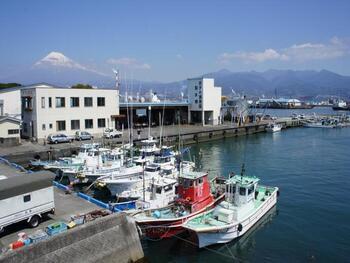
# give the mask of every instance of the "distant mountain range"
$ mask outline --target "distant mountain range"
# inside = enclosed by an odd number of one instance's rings
[[[214,78],[216,86],[222,86],[224,96],[231,94],[232,90],[238,93],[253,96],[274,96],[277,92],[277,96],[292,97],[340,96],[350,98],[350,77],[341,75],[327,70],[316,71],[310,70],[269,70],[262,72],[251,71],[249,72],[234,72],[224,69],[219,71],[205,74],[202,76]],[[109,75],[96,71],[78,63],[58,52],[51,52],[26,70],[9,77],[0,79],[0,82],[16,82],[24,84],[28,84],[44,82],[61,86],[70,86],[77,83],[85,83],[100,87],[114,88],[115,83],[113,74]],[[167,94],[167,97],[180,96],[181,91],[186,92],[186,80],[176,81],[178,82],[165,83],[155,82],[133,81],[137,84],[133,92],[139,91],[142,95],[151,89],[160,94]]]

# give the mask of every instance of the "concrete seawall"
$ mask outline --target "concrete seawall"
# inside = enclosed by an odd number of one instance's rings
[[[192,126],[180,127],[174,126],[164,132],[163,135],[168,143],[173,144],[177,142],[179,134],[180,132],[181,140],[184,145],[204,142],[223,138],[247,135],[264,132],[267,123],[255,123],[242,126],[221,125],[219,126],[203,126],[205,127]],[[70,156],[77,153],[79,149],[79,145],[73,144],[69,144],[65,145],[61,144],[62,145],[48,145],[40,147],[45,149],[36,150],[34,145],[32,151],[27,149],[21,152],[20,151],[6,154],[5,150],[3,156],[4,157],[12,162],[26,166],[31,159],[40,158],[41,160],[56,159],[60,157]],[[282,124],[284,128],[298,127],[301,123],[297,120],[286,119],[283,119],[276,121]],[[101,142],[108,143],[106,144],[116,146],[121,144],[122,139],[114,139],[112,140],[101,140]],[[136,131],[134,131],[134,142],[136,145],[142,140],[147,138],[147,133],[143,133],[140,139],[137,138]],[[157,128],[152,128],[152,137],[159,138],[159,127]],[[128,131],[124,131],[124,142],[127,142]]]
[[[120,214],[115,214],[101,218],[68,231],[41,242],[12,251],[0,256],[0,263],[51,262],[108,262],[134,262],[143,258],[144,256],[135,223],[131,218],[120,212]]]

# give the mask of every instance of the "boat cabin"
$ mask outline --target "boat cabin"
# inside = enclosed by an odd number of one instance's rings
[[[252,202],[255,198],[255,191],[256,191],[259,179],[255,177],[248,176],[234,175],[233,177],[229,178],[226,182],[226,189],[225,193],[226,201],[233,204],[238,207],[239,207]]]
[[[210,184],[207,173],[199,172],[187,172],[180,175],[179,176],[178,194],[180,200],[184,200],[193,207],[197,210],[196,203],[206,203],[205,200],[209,198],[212,202],[212,197],[211,193]]]

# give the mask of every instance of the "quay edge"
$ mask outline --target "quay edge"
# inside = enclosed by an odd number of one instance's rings
[[[0,263],[43,262],[119,262],[136,262],[142,260],[144,256],[135,222],[124,213],[119,213],[101,218],[55,236],[46,240],[8,252],[0,256]]]
[[[199,129],[195,126],[191,129],[181,129],[180,134],[183,145],[186,145],[204,142],[230,137],[241,136],[265,132],[266,121],[261,123],[257,123],[240,126],[223,125],[221,126],[205,126]],[[45,150],[35,150],[33,145],[33,150],[29,150],[16,153],[4,154],[1,156],[10,161],[24,166],[28,165],[29,161],[39,156],[41,160],[55,159],[62,157],[70,156],[78,152],[79,145],[66,144],[68,146],[62,145],[58,148],[54,146],[50,146],[46,145]],[[276,121],[277,123],[281,123],[284,128],[289,128],[302,126],[300,120],[291,120],[291,118],[284,118]],[[179,134],[178,133],[178,127],[174,126],[173,132],[164,133],[168,143],[173,144],[177,142]],[[120,145],[122,140],[123,139],[104,140],[110,145]],[[134,143],[137,145],[142,140],[147,138],[147,134],[143,134],[140,139],[134,137]],[[154,134],[152,131],[152,134],[155,138],[159,138],[159,134]],[[151,130],[159,129],[159,128],[154,128]]]

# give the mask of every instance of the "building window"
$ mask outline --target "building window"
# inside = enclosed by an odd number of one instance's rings
[[[202,100],[199,100],[199,103],[202,103]]]
[[[56,127],[57,131],[65,131],[66,129],[66,122],[64,121],[56,121]]]
[[[195,100],[196,105],[198,102],[198,100]]]
[[[97,106],[105,106],[105,97],[98,97],[97,100]]]
[[[45,108],[45,97],[41,97],[41,108]]]
[[[23,201],[26,202],[32,201],[31,200],[31,195],[30,194],[28,195],[23,196]]]
[[[48,104],[49,108],[52,108],[52,98],[50,97],[48,98],[48,102],[49,106]]]
[[[20,134],[19,133],[19,129],[9,129],[8,131],[8,135]]]
[[[85,119],[85,129],[92,129],[93,127],[93,119]]]
[[[105,118],[101,118],[99,119],[98,120],[98,128],[105,128],[106,126],[106,122]]]
[[[32,97],[22,97],[22,108],[26,111],[31,111],[32,109]]]
[[[53,128],[53,124],[51,122],[49,125],[49,129],[52,129]]]
[[[56,108],[58,108],[65,107],[65,97],[56,97]]]
[[[195,97],[197,97],[197,93],[195,93]]]
[[[42,124],[42,130],[45,131],[46,129],[46,125],[44,124]]]
[[[93,105],[93,101],[92,97],[84,97],[84,106],[87,107],[92,107]]]
[[[23,130],[26,134],[28,130],[27,129],[27,123],[23,123]]]
[[[202,97],[203,96],[199,95],[199,99],[202,99]]]
[[[203,84],[202,83],[202,81],[199,81],[199,85]]]
[[[71,130],[79,130],[80,128],[80,120],[71,120]]]
[[[198,88],[197,84],[196,86],[195,84],[195,90],[199,89]]]
[[[70,107],[79,107],[79,97],[71,97],[70,100]]]

